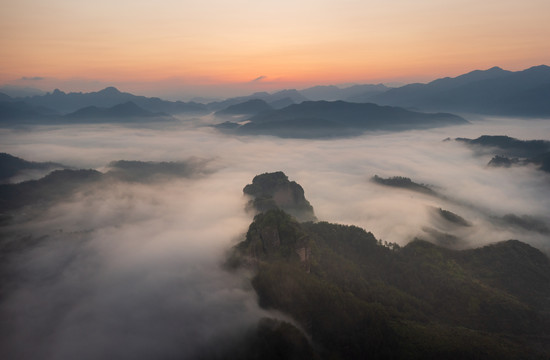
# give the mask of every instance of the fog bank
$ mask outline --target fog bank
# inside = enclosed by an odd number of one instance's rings
[[[503,134],[522,139],[550,139],[550,122],[492,118],[471,120],[473,125],[394,133],[371,133],[349,139],[313,140],[226,136],[209,127],[196,127],[200,120],[182,119],[184,126],[166,129],[121,127],[108,125],[90,126],[39,127],[0,131],[3,151],[31,161],[52,161],[80,168],[93,168],[106,172],[110,163],[117,160],[162,161],[184,161],[193,157],[205,165],[200,176],[139,183],[120,181],[90,187],[49,208],[37,218],[17,217],[14,224],[2,229],[2,235],[11,241],[37,242],[14,257],[7,268],[17,282],[9,283],[1,304],[3,350],[7,355],[24,359],[93,359],[110,357],[119,359],[192,358],[204,347],[227,333],[242,331],[267,313],[260,309],[244,275],[228,273],[221,268],[224,252],[241,238],[253,218],[243,210],[246,202],[241,190],[257,174],[281,170],[301,185],[319,220],[361,226],[380,239],[405,245],[416,236],[432,240],[435,233],[447,233],[461,240],[454,247],[472,247],[509,239],[519,239],[550,253],[550,239],[548,234],[507,226],[496,220],[508,214],[527,215],[548,223],[550,210],[550,176],[531,167],[487,168],[491,155],[477,155],[461,143],[443,139]],[[434,196],[378,185],[368,180],[376,174],[382,177],[405,176],[416,182],[431,185],[441,196]],[[434,214],[434,208],[448,210],[464,218],[471,226],[455,226]]]

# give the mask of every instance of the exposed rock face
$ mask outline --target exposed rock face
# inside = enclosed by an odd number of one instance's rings
[[[289,181],[287,176],[282,171],[278,172],[261,174],[254,177],[252,184],[246,185],[243,191],[246,195],[250,195],[253,199],[248,202],[248,207],[261,213],[273,209],[282,209],[293,216],[300,221],[316,221],[313,209],[310,203],[306,200],[303,189],[300,185],[293,181]]]
[[[236,258],[240,264],[247,266],[256,266],[267,261],[271,261],[275,259],[291,259],[298,264],[309,274],[311,265],[310,261],[312,257],[312,240],[310,236],[301,229],[300,224],[291,216],[280,209],[272,209],[256,215],[246,235],[246,239],[237,246]]]
[[[244,267],[256,270],[251,283],[258,296],[259,306],[280,311],[292,317],[311,339],[318,359],[346,359],[475,358],[506,359],[549,358],[548,342],[550,318],[550,261],[546,255],[529,245],[513,240],[470,250],[449,250],[460,239],[451,234],[430,228],[424,228],[425,233],[446,246],[442,247],[423,240],[416,239],[403,247],[383,244],[373,234],[355,226],[332,224],[325,222],[300,222],[278,207],[258,214],[250,225],[245,239],[234,247],[227,264],[233,268]],[[435,207],[432,212],[449,227],[466,227],[471,225],[466,219],[447,210]],[[258,191],[271,180],[270,189],[282,186],[288,181],[282,173],[260,175],[260,180],[247,187]],[[521,226],[539,226],[537,219],[508,215]],[[410,179],[396,178],[397,184],[412,185]],[[265,196],[273,205],[277,197]]]

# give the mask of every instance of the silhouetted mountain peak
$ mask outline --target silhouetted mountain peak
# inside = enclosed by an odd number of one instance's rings
[[[534,66],[525,70],[525,71],[538,70],[550,71],[550,66],[548,66],[543,64],[541,65]]]
[[[550,67],[545,65],[537,65],[539,66],[534,66],[517,73],[518,74],[523,74],[523,75],[528,77],[529,78],[540,80],[545,79],[547,82],[550,78]]]
[[[110,86],[111,87],[106,87],[106,88],[98,92],[98,94],[100,94],[110,96],[121,94],[121,93],[117,88]]]
[[[450,86],[450,88],[463,85],[469,83],[482,80],[491,79],[503,76],[512,73],[496,66],[486,70],[475,70],[459,76],[453,78],[447,77],[440,79],[434,80],[427,85],[445,85],[446,88]]]

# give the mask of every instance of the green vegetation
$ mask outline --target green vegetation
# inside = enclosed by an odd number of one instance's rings
[[[547,345],[550,339],[550,260],[539,251],[519,241],[508,241],[478,249],[463,251],[445,249],[421,240],[416,240],[402,248],[394,244],[384,245],[371,234],[357,227],[318,222],[299,223],[281,210],[270,210],[256,216],[243,242],[234,249],[232,264],[251,266],[256,271],[252,284],[258,295],[261,306],[282,311],[292,316],[311,337],[318,357],[330,359],[419,359],[434,358],[457,359],[512,359],[549,358],[550,350]]]
[[[421,184],[414,182],[409,178],[400,176],[397,176],[386,178],[379,177],[378,175],[374,175],[374,176],[371,180],[376,183],[382,185],[401,188],[432,195],[436,195],[437,193],[431,189],[429,185]]]
[[[438,208],[437,213],[439,216],[447,221],[456,225],[468,227],[472,225],[466,220],[460,216],[450,211],[444,209]]]

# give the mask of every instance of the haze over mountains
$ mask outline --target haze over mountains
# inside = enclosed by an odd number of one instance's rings
[[[371,101],[382,104],[417,108],[428,110],[440,110],[512,116],[548,116],[550,112],[550,66],[540,65],[522,71],[512,72],[496,67],[483,71],[478,70],[453,78],[438,79],[427,84],[412,84],[390,90],[372,97]]]
[[[427,84],[411,84],[396,88],[389,88],[383,85],[356,85],[345,88],[333,86],[317,86],[301,90],[284,90],[270,94],[265,92],[204,104],[194,102],[168,101],[121,92],[112,86],[97,92],[85,93],[65,93],[57,89],[48,94],[14,98],[0,93],[0,121],[7,122],[31,118],[43,121],[59,121],[61,115],[89,112],[95,118],[107,117],[98,111],[82,110],[89,107],[108,108],[131,102],[145,111],[174,115],[181,114],[204,114],[216,111],[221,115],[254,115],[261,111],[282,109],[294,104],[299,104],[305,101],[343,101],[347,103],[371,103],[411,108],[420,111],[435,111],[533,117],[550,115],[550,67],[543,65],[520,71],[512,72],[496,67],[486,70],[478,70],[453,78],[444,78],[435,80]],[[251,108],[250,100],[256,104],[256,108]]]

